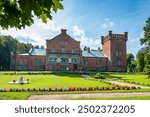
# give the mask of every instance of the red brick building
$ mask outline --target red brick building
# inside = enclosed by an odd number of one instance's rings
[[[80,42],[74,39],[66,33],[66,29],[62,29],[60,34],[53,38],[49,40],[46,40],[46,49],[37,49],[33,48],[28,52],[30,53],[23,54],[19,54],[13,55],[13,53],[11,53],[11,70],[63,70],[80,70],[101,71],[126,71],[126,42],[128,37],[128,33],[126,32],[123,34],[113,34],[110,30],[108,35],[104,37],[104,36],[101,37],[102,49],[102,51],[99,47],[98,50],[91,50],[90,48],[86,47],[82,51],[80,48]]]

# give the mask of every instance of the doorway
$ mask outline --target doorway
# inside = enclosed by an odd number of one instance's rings
[[[77,70],[77,64],[73,64],[73,70]]]

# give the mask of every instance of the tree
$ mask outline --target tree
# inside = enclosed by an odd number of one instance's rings
[[[44,48],[43,44],[40,48],[40,49],[44,49]]]
[[[145,56],[144,61],[145,59],[145,64],[144,71],[150,74],[150,47],[148,51],[148,52]]]
[[[144,31],[144,37],[140,39],[141,45],[145,45],[147,49],[146,53],[144,55],[144,60],[145,64],[144,71],[147,71],[145,72],[150,73],[150,16],[146,22],[146,27],[145,25],[143,29]]]
[[[35,45],[35,47],[33,48],[39,49],[40,48],[39,45]]]
[[[134,60],[134,55],[132,53],[128,53],[130,54],[127,54],[127,71],[130,72],[132,71],[132,66],[131,68],[132,63]]]
[[[1,0],[0,3],[0,25],[3,29],[7,29],[11,27],[11,28],[14,27],[18,29],[25,28],[25,26],[29,26],[33,24],[34,22],[33,18],[35,17],[33,16],[37,16],[37,18],[42,19],[43,22],[46,23],[47,23],[47,19],[53,20],[52,19],[52,15],[51,15],[53,11],[56,12],[60,9],[61,11],[63,8],[63,6],[61,2],[63,0]]]
[[[150,46],[150,16],[146,22],[146,27],[145,25],[143,29],[144,31],[144,37],[140,39],[141,45],[144,45],[142,44]]]
[[[32,44],[26,43],[28,44],[22,43],[18,41],[12,37],[10,36],[6,36],[0,35],[0,70],[9,70],[10,64],[10,54],[12,51],[15,55],[17,51],[20,53],[25,53],[29,52],[30,48],[32,48]]]
[[[146,54],[148,50],[148,47],[144,47],[140,50],[139,50],[136,56],[137,64],[137,69],[139,72],[143,72],[144,70],[145,64],[145,60],[144,59]]]
[[[137,66],[137,62],[136,61],[132,61],[131,65],[130,66],[130,71],[133,72],[137,71],[136,66]]]

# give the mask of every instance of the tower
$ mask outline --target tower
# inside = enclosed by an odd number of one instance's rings
[[[126,68],[127,65],[126,60],[126,43],[128,36],[128,32],[124,32],[124,34],[113,34],[112,31],[109,31],[108,35],[104,37],[105,36],[101,36],[101,42],[103,50],[103,52],[106,56],[107,54],[108,60],[108,69],[106,70],[111,71],[124,71],[128,70]]]

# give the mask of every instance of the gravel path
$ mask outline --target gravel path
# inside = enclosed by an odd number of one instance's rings
[[[33,95],[29,97],[29,100],[58,100],[69,99],[84,98],[105,98],[120,97],[126,97],[141,96],[150,96],[150,92],[136,92],[134,93],[100,93],[84,94],[60,94],[44,95]]]
[[[134,86],[144,88],[150,88],[150,87],[146,86],[144,86],[133,84],[123,82],[115,81],[105,81],[108,82],[118,85],[125,86]]]

